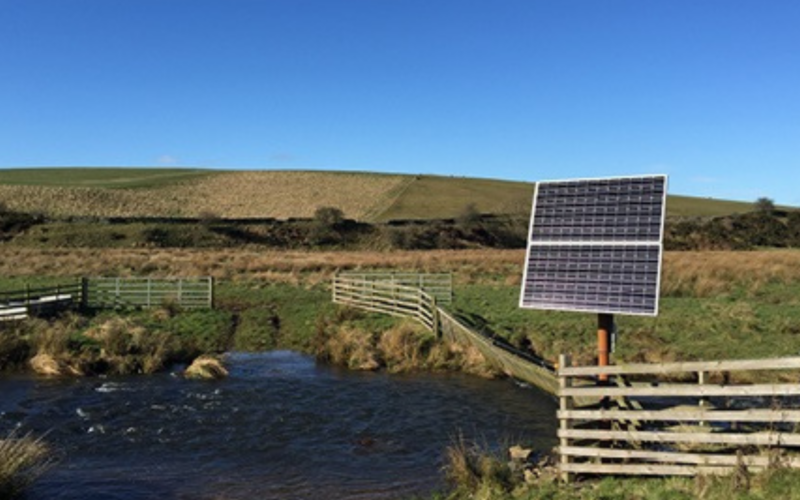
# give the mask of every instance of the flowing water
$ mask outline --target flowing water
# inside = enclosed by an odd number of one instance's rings
[[[316,364],[311,358],[290,351],[229,355],[230,378],[220,381],[190,381],[171,373],[143,376],[51,380],[31,377],[0,377],[0,437],[15,428],[41,435],[58,450],[60,461],[31,489],[29,500],[250,499],[352,499],[405,498],[444,489],[441,469],[444,450],[458,434],[497,448],[520,442],[544,451],[555,445],[555,402],[542,392],[507,381],[491,381],[460,374],[431,374],[395,375],[346,371]]]

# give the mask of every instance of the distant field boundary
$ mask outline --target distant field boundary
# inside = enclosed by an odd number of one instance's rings
[[[82,278],[75,283],[0,292],[0,321],[23,320],[33,316],[47,316],[64,309],[77,308],[113,309],[122,308],[151,308],[173,303],[183,308],[192,309],[213,308],[215,280],[211,277],[191,278],[142,278],[96,277],[94,278]]]

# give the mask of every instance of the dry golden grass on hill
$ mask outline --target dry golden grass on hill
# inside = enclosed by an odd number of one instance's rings
[[[125,249],[32,249],[0,246],[0,275],[9,277],[20,276],[123,276],[140,275],[163,276],[212,276],[223,279],[242,280],[271,280],[294,283],[315,283],[329,279],[336,271],[393,269],[431,272],[453,272],[455,281],[460,284],[487,282],[510,286],[519,285],[525,254],[523,250],[449,250],[381,252],[321,252],[299,251]],[[769,282],[788,283],[800,281],[800,251],[784,250],[745,252],[669,252],[665,253],[662,289],[665,295],[711,296],[726,292],[734,286],[742,286],[755,292]]]
[[[218,173],[179,183],[147,189],[118,189],[13,185],[0,185],[0,197],[10,209],[61,216],[133,217],[150,216],[173,217],[195,217],[209,213],[228,218],[256,218],[271,217],[281,219],[292,217],[312,217],[316,208],[328,206],[340,208],[348,218],[362,219],[388,203],[388,199],[406,179],[402,176],[357,174],[322,172],[240,172]]]
[[[473,277],[489,273],[502,276],[517,269],[525,253],[515,250],[432,251],[378,252],[318,252],[290,251],[147,249],[37,249],[0,246],[0,275],[9,277],[22,276],[127,276],[140,275],[163,276],[213,276],[218,278],[235,280],[262,279],[286,282],[316,282],[327,279],[334,273],[341,270],[413,269],[429,272],[455,271],[459,280],[469,281]]]

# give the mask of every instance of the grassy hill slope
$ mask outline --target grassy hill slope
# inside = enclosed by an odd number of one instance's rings
[[[9,185],[106,188],[113,189],[137,189],[162,187],[182,181],[213,175],[214,171],[198,169],[134,168],[79,168],[52,168],[14,169],[0,170],[0,184]]]
[[[396,175],[366,173],[291,171],[217,171],[196,169],[124,168],[44,168],[0,170],[0,201],[14,210],[58,216],[109,217],[196,217],[209,214],[229,218],[274,218],[311,217],[317,208],[325,206],[339,207],[350,218],[372,222],[402,219],[439,219],[457,217],[471,203],[482,213],[528,216],[534,187],[533,183],[456,177]],[[672,216],[718,216],[751,211],[753,204],[673,195],[669,197],[668,214]]]
[[[414,176],[405,187],[404,191],[375,218],[378,222],[397,219],[455,218],[470,204],[474,204],[479,212],[497,214],[528,214],[531,207],[534,185],[530,183],[485,179],[431,176]]]

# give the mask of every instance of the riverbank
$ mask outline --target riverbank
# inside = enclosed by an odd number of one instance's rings
[[[514,345],[554,361],[560,353],[570,353],[580,364],[591,363],[594,356],[593,334],[596,327],[593,315],[518,309],[519,284],[524,253],[515,251],[347,252],[304,252],[266,253],[187,250],[149,252],[76,250],[38,251],[0,246],[0,269],[7,273],[0,282],[0,289],[21,288],[25,283],[45,284],[40,276],[53,273],[49,280],[75,279],[60,273],[69,272],[91,275],[115,275],[173,276],[210,274],[217,278],[217,311],[181,313],[161,324],[143,317],[136,321],[191,344],[176,351],[215,352],[226,349],[252,351],[287,348],[311,353],[320,348],[313,340],[321,331],[330,338],[337,307],[331,304],[327,283],[335,272],[346,269],[433,272],[454,272],[455,300],[451,309],[478,329],[500,336]],[[617,316],[619,337],[615,359],[630,362],[778,357],[797,353],[800,314],[800,251],[767,250],[755,252],[708,252],[666,253],[664,263],[660,315],[656,318]],[[400,325],[395,319],[365,313],[339,331],[346,337],[356,328],[376,346],[382,333]],[[322,357],[336,362],[336,357],[321,352]],[[418,368],[437,364],[426,360]],[[89,348],[98,348],[92,341],[85,341]]]
[[[281,349],[288,349],[312,355],[319,361],[343,366],[355,370],[386,370],[393,373],[421,370],[432,371],[461,371],[489,378],[500,376],[500,372],[490,366],[476,348],[444,341],[414,322],[335,306],[330,301],[329,293],[323,285],[297,286],[281,283],[244,282],[219,285],[215,310],[184,310],[175,304],[166,303],[149,310],[75,311],[47,319],[31,319],[21,322],[0,324],[0,371],[23,371],[29,368],[42,375],[76,376],[148,374],[163,370],[174,364],[187,364],[201,355],[217,355],[227,352],[257,352]]]

